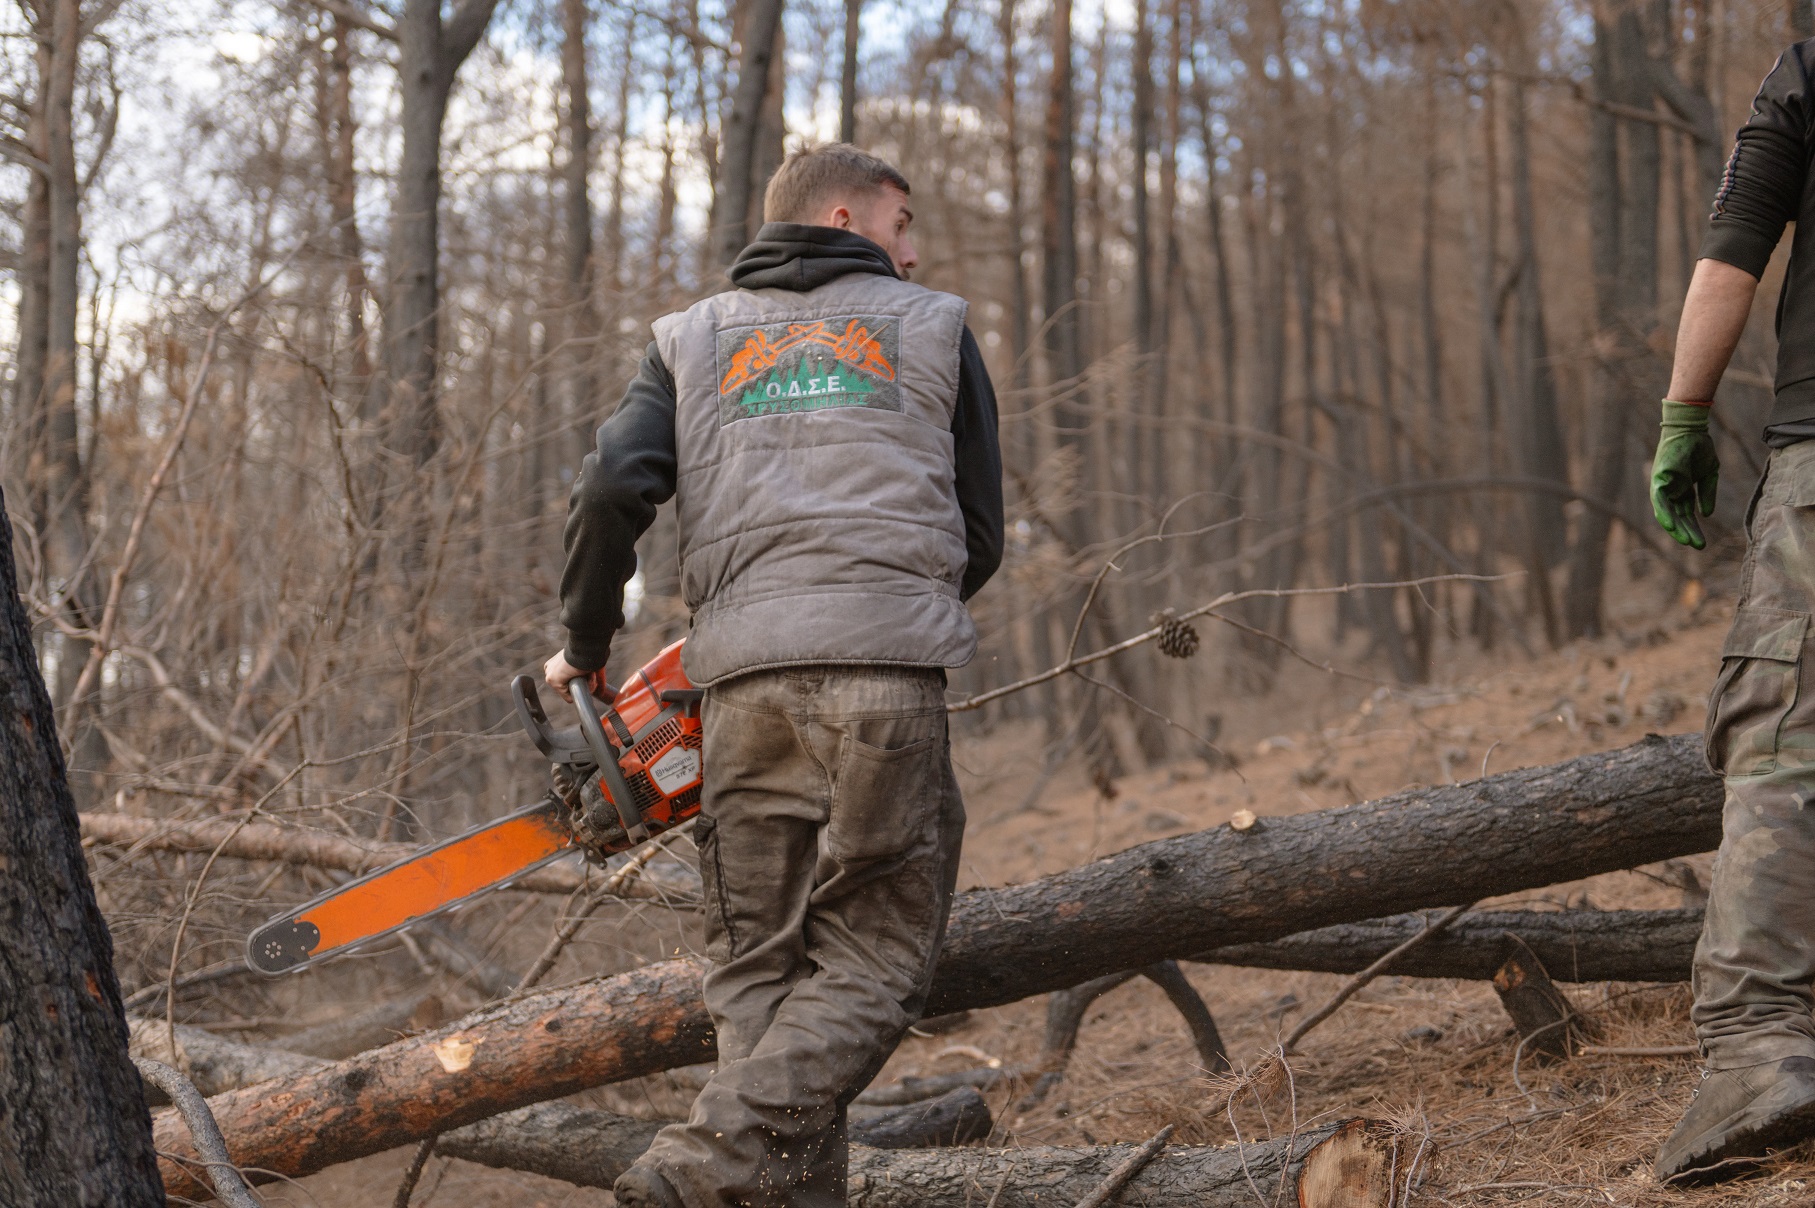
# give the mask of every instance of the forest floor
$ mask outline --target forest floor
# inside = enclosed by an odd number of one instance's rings
[[[1758,1176],[1709,1190],[1663,1190],[1649,1174],[1655,1151],[1689,1101],[1698,1073],[1694,1058],[1587,1057],[1515,1071],[1511,1026],[1488,983],[1385,977],[1368,986],[1300,1045],[1288,1084],[1263,1105],[1247,1094],[1225,1112],[1226,1087],[1203,1074],[1182,1022],[1156,987],[1139,979],[1108,993],[1088,1012],[1066,1080],[1036,1108],[1017,1109],[1024,1087],[991,1092],[1000,1145],[1134,1143],[1173,1123],[1175,1143],[1223,1144],[1352,1114],[1389,1118],[1429,1138],[1435,1153],[1416,1202],[1470,1204],[1766,1205],[1815,1203],[1815,1147],[1803,1147]],[[1237,810],[1287,815],[1628,745],[1648,732],[1678,733],[1699,727],[1731,602],[1680,600],[1662,625],[1627,628],[1626,636],[1576,644],[1540,658],[1479,656],[1448,671],[1442,684],[1403,691],[1299,668],[1224,731],[1235,768],[1194,761],[1121,779],[1108,797],[1078,771],[1058,775],[1029,807],[1036,736],[1005,731],[956,746],[970,813],[964,882],[1001,885],[1051,873],[1154,838],[1222,824]],[[1238,1067],[1254,1063],[1346,980],[1329,975],[1188,965]],[[976,1066],[982,1056],[1016,1067],[1037,1058],[1044,1021],[1043,998],[973,1013],[961,1027],[935,1036],[909,1036],[878,1081]],[[1686,985],[1567,985],[1564,993],[1601,1023],[1603,1046],[1680,1045],[1692,1041]],[[469,1208],[610,1205],[609,1193],[437,1158],[412,1202]],[[1681,905],[1683,890],[1647,868],[1492,900],[1495,906],[1649,908]],[[335,1207],[387,1202],[405,1158],[402,1150],[333,1169],[270,1194],[270,1203]],[[586,1094],[584,1101],[658,1119],[684,1113],[688,1093],[660,1076]],[[1706,882],[1711,856],[1684,861]]]

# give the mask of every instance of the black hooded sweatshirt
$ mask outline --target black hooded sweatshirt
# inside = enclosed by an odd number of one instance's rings
[[[1787,224],[1796,226],[1776,314],[1778,343],[1774,404],[1768,416],[1764,439],[1775,448],[1815,437],[1815,39],[1787,49],[1760,86],[1747,121],[1740,129],[1716,197],[1698,257],[1720,260],[1761,279]]]
[[[568,632],[566,659],[575,668],[591,672],[605,665],[612,637],[623,624],[623,589],[636,568],[635,544],[654,520],[658,506],[674,496],[677,481],[676,396],[673,377],[653,341],[616,411],[598,428],[596,450],[585,457],[571,494],[564,540],[566,561],[561,583],[561,622]],[[979,348],[968,326],[961,338],[958,397],[952,425],[955,449],[955,491],[965,527],[968,562],[961,581],[960,599],[969,600],[998,569],[1005,540],[996,396]],[[789,223],[766,223],[728,271],[736,287],[807,291],[851,273],[896,274],[888,254],[876,243],[843,229]]]

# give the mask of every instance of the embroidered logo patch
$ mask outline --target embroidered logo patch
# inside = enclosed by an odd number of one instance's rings
[[[832,407],[863,407],[899,411],[903,409],[897,378],[900,335],[898,317],[843,316],[816,321],[729,328],[719,331],[717,349],[721,424],[762,416],[809,411]]]

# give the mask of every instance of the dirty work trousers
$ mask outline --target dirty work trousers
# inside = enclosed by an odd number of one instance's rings
[[[710,969],[704,978],[704,998],[717,1030],[719,1068],[699,1094],[688,1120],[661,1131],[645,1157],[692,1208],[843,1208],[847,1191],[846,1106],[880,1068],[922,1011],[955,886],[965,815],[950,760],[940,669],[825,666],[750,673],[709,689],[704,706],[705,783],[695,839],[700,851]]]
[[[1726,778],[1723,837],[1710,890],[1705,927],[1695,956],[1693,1021],[1709,1069],[1733,1069],[1792,1056],[1815,1057],[1815,995],[1815,767],[1815,660],[1809,659],[1810,619],[1815,609],[1815,441],[1805,441],[1773,452],[1748,516],[1749,547],[1742,571],[1738,611],[1723,648],[1721,673],[1710,697],[1706,734],[1709,763]]]

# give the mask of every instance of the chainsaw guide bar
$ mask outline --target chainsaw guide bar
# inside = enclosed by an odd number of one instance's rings
[[[565,820],[565,808],[557,802],[546,801],[428,848],[405,860],[356,878],[265,924],[248,937],[247,960],[253,969],[273,975],[300,969],[448,910],[574,850],[572,832]]]

